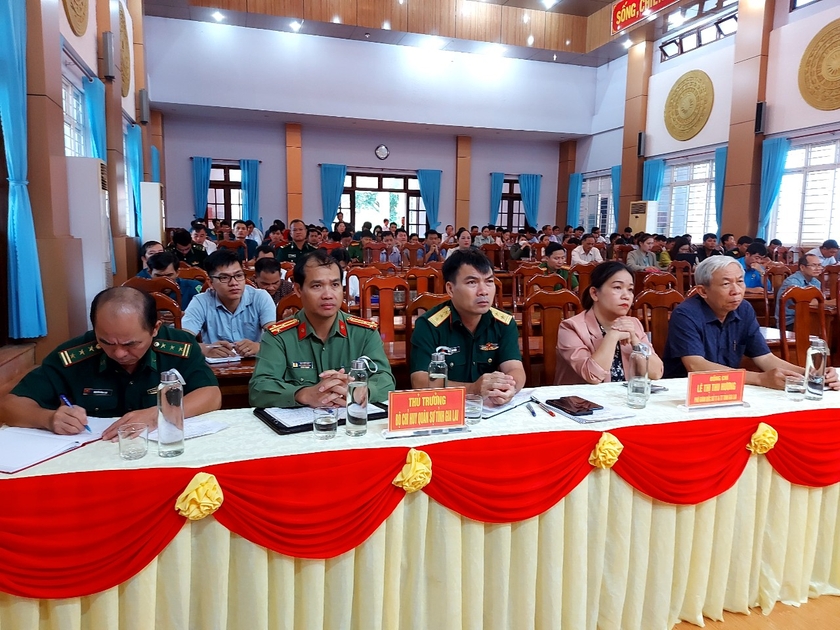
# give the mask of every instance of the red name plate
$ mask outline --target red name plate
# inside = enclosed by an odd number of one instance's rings
[[[743,398],[746,370],[738,370],[692,372],[688,374],[688,387],[686,401],[686,408],[724,405],[739,404],[743,402]]]
[[[389,392],[389,431],[407,431],[431,429],[446,427],[463,426],[465,422],[465,388],[460,388],[395,391]]]
[[[612,5],[612,11],[611,30],[614,35],[667,7],[676,3],[679,0],[620,0]]]

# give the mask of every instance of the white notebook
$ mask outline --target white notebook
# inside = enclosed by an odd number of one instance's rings
[[[115,418],[99,418],[89,417],[88,422],[91,432],[85,431],[76,435],[58,435],[48,431],[39,429],[8,427],[0,429],[0,472],[13,473],[79,447],[87,443],[100,439],[103,431],[114,422]]]

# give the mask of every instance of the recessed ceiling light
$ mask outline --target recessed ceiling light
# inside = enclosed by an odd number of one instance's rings
[[[523,17],[523,23],[527,23],[526,24],[530,21],[530,18],[528,14],[524,14]]]
[[[295,32],[299,32],[303,24],[302,22],[294,21],[292,21],[289,26]]]
[[[527,39],[527,45],[529,46],[533,46],[534,42],[534,37],[533,35],[529,35]]]
[[[553,61],[557,61],[557,56],[555,53],[553,56]]]
[[[558,0],[542,0],[542,3],[547,11],[550,9],[556,4]]]
[[[391,26],[389,21],[385,21],[384,23],[383,21],[382,29],[385,30],[391,30]]]
[[[566,46],[568,46],[572,43],[571,42],[570,40],[566,40],[565,43]]]
[[[225,19],[225,16],[218,11],[216,11],[210,16],[212,17],[218,22],[220,22]]]
[[[340,17],[336,15],[332,18],[331,22],[336,24],[340,24],[341,22],[341,21]]]
[[[421,39],[420,46],[423,48],[435,50],[440,50],[446,45],[447,41],[441,37],[435,36],[428,36]]]
[[[633,45],[631,40],[629,38],[622,43],[622,44],[625,49],[628,49]]]

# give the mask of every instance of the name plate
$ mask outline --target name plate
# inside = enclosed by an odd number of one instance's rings
[[[389,432],[398,432],[437,429],[447,427],[463,427],[465,423],[465,388],[447,388],[445,389],[434,389],[395,391],[389,392]]]
[[[741,369],[737,370],[692,372],[688,374],[688,384],[686,400],[686,408],[693,408],[743,404],[743,398],[746,375],[746,370]]]

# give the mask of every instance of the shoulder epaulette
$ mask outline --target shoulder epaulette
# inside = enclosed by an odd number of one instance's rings
[[[504,324],[508,326],[513,319],[513,316],[509,314],[495,308],[491,306],[490,311],[495,319]]]
[[[66,349],[59,352],[59,357],[64,367],[69,367],[93,356],[96,356],[102,353],[102,349],[97,342],[90,342],[75,347]]]
[[[184,358],[188,358],[192,347],[189,342],[185,342],[161,339],[159,340],[155,340],[153,344],[155,351],[166,354],[177,356]]]
[[[445,306],[435,313],[428,318],[429,323],[433,326],[436,327],[440,326],[445,320],[449,318],[451,314],[451,310],[449,306]]]
[[[285,331],[295,327],[301,322],[296,318],[290,318],[276,323],[269,326],[267,330],[275,336]]]
[[[346,317],[347,323],[353,325],[375,330],[378,328],[378,323],[374,321],[367,319],[351,315]]]

